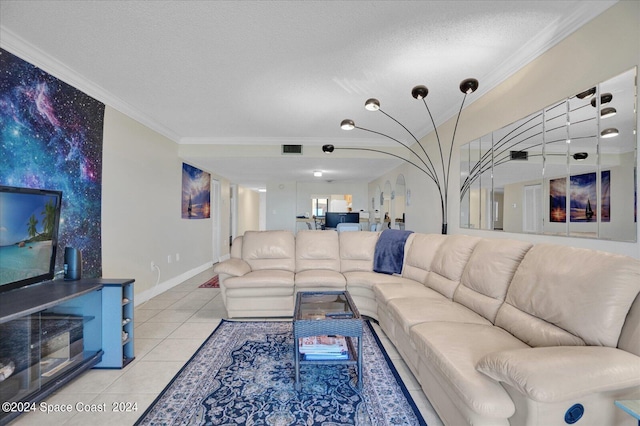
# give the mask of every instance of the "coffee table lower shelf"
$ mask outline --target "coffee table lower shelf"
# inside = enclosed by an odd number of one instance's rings
[[[338,359],[334,360],[330,359],[322,360],[304,360],[304,354],[300,354],[299,339],[295,338],[294,352],[295,370],[295,390],[300,391],[302,387],[300,377],[300,371],[302,366],[307,365],[351,365],[356,366],[357,372],[357,380],[358,388],[362,390],[362,336],[355,337],[351,336],[345,336],[348,349],[348,359]],[[353,339],[357,339],[357,350]],[[302,337],[309,337],[307,336],[299,336]]]

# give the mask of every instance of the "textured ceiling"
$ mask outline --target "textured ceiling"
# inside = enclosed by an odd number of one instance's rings
[[[365,132],[345,133],[338,128],[342,118],[353,118],[359,125],[395,134],[398,126],[380,115],[367,115],[362,103],[371,96],[380,99],[386,109],[421,137],[430,130],[422,108],[417,108],[409,90],[419,83],[430,88],[429,101],[438,123],[455,114],[462,98],[457,85],[467,76],[480,79],[480,96],[580,26],[614,4],[610,1],[126,1],[28,1],[0,2],[1,46],[181,144],[225,144],[227,155],[184,158],[247,186],[262,186],[266,180],[312,180],[311,169],[334,170],[329,180],[373,179],[396,163],[385,158],[338,162],[319,154],[322,143],[349,146],[393,143]],[[233,154],[239,145],[305,144],[305,155],[270,161]]]

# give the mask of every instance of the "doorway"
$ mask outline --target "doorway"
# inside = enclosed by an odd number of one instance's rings
[[[220,262],[221,233],[220,218],[221,217],[220,210],[221,189],[219,180],[212,179],[211,181],[212,197],[213,195],[212,216],[213,223],[212,230],[212,258],[214,264]]]

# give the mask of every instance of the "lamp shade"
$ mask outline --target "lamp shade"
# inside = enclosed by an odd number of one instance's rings
[[[618,129],[614,128],[606,128],[608,129],[604,129],[601,133],[601,137],[604,138],[611,138],[617,136],[619,133]]]
[[[345,119],[341,121],[340,127],[344,130],[351,130],[355,128],[355,124],[353,120],[349,119]]]
[[[614,96],[610,93],[605,93],[600,96],[600,104],[602,105],[611,102]],[[597,98],[595,96],[590,102],[593,107],[596,107],[596,102]]]
[[[365,109],[369,110],[370,111],[376,111],[380,109],[380,103],[377,99],[373,98],[369,98],[365,103]]]
[[[330,144],[325,144],[327,145],[323,145],[322,150],[324,153],[329,154],[333,152],[335,148],[334,145]]]
[[[573,153],[573,158],[578,161],[581,161],[587,158],[588,157],[588,153],[584,152],[578,152],[574,154]]]
[[[606,107],[601,110],[601,118],[606,118],[611,117],[617,114],[617,110],[615,108],[611,107]]]
[[[463,80],[460,84],[460,88],[461,92],[466,94],[470,94],[476,91],[479,85],[479,83],[477,79],[471,78],[470,78]]]
[[[577,94],[576,97],[580,99],[590,98],[592,96],[596,93],[596,89],[597,88],[593,87],[589,89]]]
[[[414,98],[420,100],[426,98],[429,92],[427,87],[423,85],[418,85],[413,88],[411,93],[413,97]]]

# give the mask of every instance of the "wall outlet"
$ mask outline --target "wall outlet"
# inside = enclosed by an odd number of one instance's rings
[[[178,253],[177,252],[175,256],[176,262],[179,262],[180,260],[180,254]]]
[[[167,263],[170,264],[172,263],[172,255],[168,255],[167,258]]]
[[[151,271],[155,271],[156,266],[155,262],[151,261],[150,267]]]

